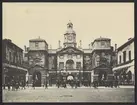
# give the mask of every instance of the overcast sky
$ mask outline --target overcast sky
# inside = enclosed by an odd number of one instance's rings
[[[13,43],[14,43],[23,49],[24,49],[24,45],[30,46],[29,45],[29,40],[32,39],[38,38],[40,36],[43,40],[44,38],[49,45],[49,46],[52,45],[52,48],[56,49],[58,46],[58,40],[61,40],[61,44],[63,45],[64,39],[64,34],[67,29],[67,24],[70,19],[73,24],[76,33],[76,37],[78,45],[79,45],[79,40],[82,40],[82,47],[84,48],[88,48],[88,44],[94,41],[94,39],[101,37],[106,37],[111,39],[112,47],[116,42],[118,45],[118,47],[128,40],[128,38],[133,37],[134,37],[134,4],[132,3],[3,3],[3,38],[7,38],[11,39]]]

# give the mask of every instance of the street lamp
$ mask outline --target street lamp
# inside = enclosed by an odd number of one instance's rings
[[[81,87],[81,77],[82,79],[81,74],[81,67],[80,65],[79,72],[79,73],[80,85]]]
[[[3,82],[4,88],[5,90],[6,78],[7,74],[8,70],[9,69],[3,68],[3,74],[4,72],[3,77],[4,75],[3,80],[4,84]]]

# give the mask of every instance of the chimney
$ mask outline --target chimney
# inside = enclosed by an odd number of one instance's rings
[[[26,48],[28,53],[29,50],[29,47]]]
[[[26,51],[26,46],[24,45],[25,53]]]
[[[93,42],[91,42],[91,50],[93,46]]]
[[[9,42],[11,43],[12,42],[9,38],[8,41]]]
[[[132,39],[133,38],[129,38],[128,41]]]
[[[82,48],[82,41],[80,39],[80,48]]]
[[[89,50],[90,48],[90,43],[89,45]]]
[[[58,44],[59,42],[59,49],[61,46],[60,45],[61,41],[59,39]]]
[[[117,49],[117,44],[115,44],[115,52]]]
[[[52,46],[50,44],[50,49],[52,49]]]
[[[111,46],[111,50],[113,51],[113,46]]]

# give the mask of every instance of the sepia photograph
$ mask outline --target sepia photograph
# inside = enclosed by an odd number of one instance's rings
[[[53,2],[35,3],[29,3],[25,2],[23,3],[15,2],[9,3],[3,2],[2,5],[2,77],[2,103],[23,102],[45,102],[43,103],[52,102],[98,102],[115,102],[122,103],[135,102],[135,82],[134,49],[134,3],[131,2],[127,3],[113,3],[107,2],[103,3],[99,2],[83,3],[57,3]]]

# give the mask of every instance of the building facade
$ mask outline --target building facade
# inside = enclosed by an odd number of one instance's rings
[[[92,60],[92,74],[94,75],[93,77],[94,79],[98,79],[101,83],[102,80],[108,80],[106,79],[110,80],[113,76],[112,67],[112,61],[113,47],[111,45],[111,40],[108,38],[104,38],[100,37],[100,38],[95,39],[93,43],[92,44],[92,54],[91,52],[92,58],[91,56]]]
[[[135,71],[134,64],[134,38],[130,38],[130,39],[118,48],[117,49],[116,54],[117,52],[117,65],[113,68],[113,72],[114,71],[116,76],[120,81],[121,84],[134,84],[135,80],[135,76],[134,69]]]
[[[28,50],[28,53],[26,53],[26,60],[28,59],[29,66],[28,83],[32,83],[32,80],[36,81],[36,83],[37,85],[35,86],[41,86],[41,84],[45,84],[44,83],[47,72],[48,68],[48,46],[47,42],[39,37],[40,38],[34,39],[29,40],[29,48],[25,50]]]
[[[26,74],[28,70],[23,66],[23,50],[19,47],[13,43],[12,42],[12,41],[8,39],[4,39],[3,41],[2,39],[2,56],[3,72],[2,70],[3,76],[2,74],[3,78],[3,84],[8,84],[6,83],[11,82],[12,79],[17,80],[21,80],[21,79],[25,81],[27,80],[25,80],[26,78]]]
[[[38,71],[42,73],[43,77],[41,76],[39,77],[43,79],[40,79],[42,85],[43,83],[44,78],[44,74],[49,74],[45,76],[46,80],[48,80],[49,85],[56,84],[57,80],[66,81],[70,79],[73,79],[78,81],[79,85],[83,84],[87,85],[92,82],[97,75],[101,75],[102,76],[101,80],[102,79],[104,74],[106,79],[109,76],[111,76],[112,72],[111,64],[112,60],[112,54],[113,50],[111,46],[111,40],[107,38],[101,38],[101,37],[97,39],[91,44],[90,45],[88,49],[86,49],[82,48],[82,43],[80,39],[79,46],[77,47],[76,37],[76,33],[73,29],[73,25],[70,21],[67,25],[67,30],[64,34],[64,39],[63,48],[60,44],[60,40],[59,43],[59,47],[56,49],[48,49],[48,45],[45,40],[40,39],[30,40],[30,42],[28,54],[28,59],[29,63],[32,68],[29,73],[31,73],[28,75],[33,75],[34,71]],[[40,70],[36,68],[33,67],[38,66],[42,68],[44,70]],[[36,49],[36,46],[40,46],[38,47]],[[30,84],[31,82],[33,80],[30,80]],[[31,78],[34,79],[36,78]]]

